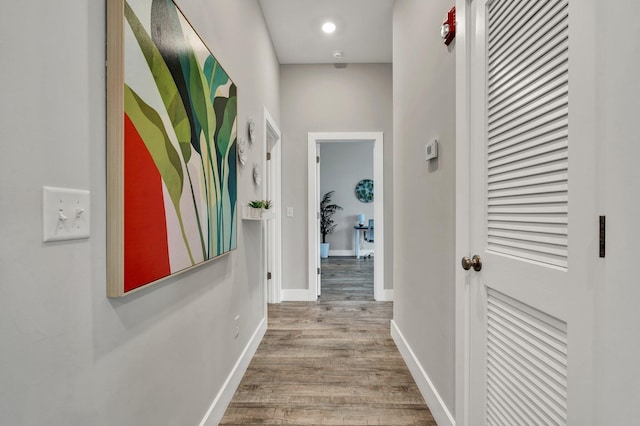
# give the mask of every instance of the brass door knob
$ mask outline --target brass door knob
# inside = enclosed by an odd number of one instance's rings
[[[472,266],[475,271],[480,271],[482,268],[482,262],[480,256],[476,255],[475,254],[472,258],[466,257],[466,256],[462,258],[461,263],[462,267],[464,270],[468,270],[472,268]]]

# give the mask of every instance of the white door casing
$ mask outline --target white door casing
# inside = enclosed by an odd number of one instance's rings
[[[281,225],[282,217],[281,194],[281,133],[276,123],[266,108],[263,108],[263,115],[264,152],[271,156],[263,167],[266,173],[265,198],[272,201],[272,208],[276,214],[274,218],[266,222],[266,272],[271,272],[271,279],[267,280],[265,273],[267,297],[268,303],[279,303],[283,300],[281,295],[282,283],[282,252]]]
[[[594,303],[589,277],[597,267],[597,219],[594,188],[595,118],[592,108],[595,61],[587,54],[589,38],[582,35],[595,16],[592,2],[574,7],[566,1],[522,2],[476,0],[458,2],[457,81],[457,228],[456,253],[459,258],[479,254],[483,261],[482,271],[464,271],[458,265],[456,276],[456,423],[464,425],[505,424],[591,424],[593,409],[591,380]]]
[[[319,205],[321,200],[320,185],[321,176],[320,161],[321,161],[320,154],[320,144],[316,142],[315,184],[316,222],[316,231],[318,242],[321,242],[321,232],[320,228],[321,222],[321,216],[319,210]],[[317,270],[316,279],[316,296],[321,297],[321,285],[322,281],[321,277],[322,271],[320,250],[318,250],[316,257],[316,272]],[[315,247],[319,247],[318,243]]]
[[[374,145],[374,216],[376,220],[376,237],[374,243],[374,299],[378,301],[393,301],[393,290],[384,290],[384,180],[383,157],[383,145],[384,141],[382,132],[309,132],[308,137],[308,241],[308,300],[316,300],[317,294],[316,284],[317,276],[316,269],[319,265],[319,229],[317,223],[317,216],[319,208],[319,200],[316,187],[319,183],[316,170],[316,144],[321,143],[330,143],[372,141]]]

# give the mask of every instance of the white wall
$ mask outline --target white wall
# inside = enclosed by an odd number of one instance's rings
[[[439,37],[439,29],[443,16],[452,5],[450,1],[397,0],[394,9],[393,28],[394,152],[394,207],[394,322],[450,412],[454,411],[454,269],[458,262],[454,260],[455,215],[454,191],[455,187],[455,72],[454,47],[448,50]],[[424,145],[432,138],[439,138],[439,158],[428,163],[424,160]]]
[[[264,318],[264,299],[259,266],[259,228],[239,222],[237,250],[226,257],[123,299],[106,299],[105,134],[105,1],[63,0],[55,2],[11,2],[4,4],[0,19],[0,55],[3,59],[0,83],[0,230],[0,409],[1,424],[23,425],[194,425],[200,422],[256,328]],[[263,104],[279,120],[279,68],[259,7],[256,1],[218,0],[180,0],[180,6],[238,86],[240,129],[250,116],[261,122]],[[41,242],[41,187],[45,185],[91,189],[92,226],[90,240],[45,244]],[[262,196],[262,188],[254,189],[250,170],[239,168],[239,203]],[[253,145],[248,164],[263,158],[261,144]],[[241,336],[234,340],[232,319],[240,314]]]
[[[337,68],[330,64],[318,65],[281,65],[281,125],[283,150],[282,191],[282,208],[294,207],[294,217],[283,217],[283,289],[307,289],[307,171],[307,132],[384,132],[384,163],[386,203],[385,208],[385,271],[384,284],[387,289],[392,288],[392,263],[393,208],[392,201],[393,177],[392,151],[393,147],[392,120],[392,64],[348,64],[346,68]]]
[[[338,210],[333,218],[337,226],[333,232],[327,236],[327,240],[331,245],[330,250],[354,251],[354,231],[353,227],[357,222],[357,214],[365,214],[367,225],[369,219],[374,219],[374,208],[375,200],[370,203],[363,203],[355,196],[355,187],[361,179],[373,179],[373,142],[349,142],[347,143],[322,143],[320,150],[321,161],[320,166],[321,177],[320,182],[320,190],[321,196],[332,190],[336,190],[331,201],[344,209]],[[373,243],[363,242],[363,247],[368,250],[373,248]]]

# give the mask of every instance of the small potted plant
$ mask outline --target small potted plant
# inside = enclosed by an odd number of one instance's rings
[[[271,200],[251,200],[247,205],[249,211],[247,215],[251,218],[256,219],[260,219],[264,210],[269,210],[272,206]]]
[[[327,235],[333,232],[337,225],[332,218],[337,210],[342,210],[342,207],[332,202],[332,197],[335,191],[330,191],[323,195],[320,205],[320,231],[322,235],[322,241],[320,249],[321,258],[328,258],[329,248],[330,244],[326,242]]]
[[[253,218],[259,219],[261,217],[263,206],[264,208],[264,201],[262,200],[253,200],[248,203],[249,211],[250,209],[249,215],[252,219]]]

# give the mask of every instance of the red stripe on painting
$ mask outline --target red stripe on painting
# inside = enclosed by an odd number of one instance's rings
[[[169,253],[161,176],[139,133],[127,115],[125,113],[124,174],[124,289],[125,293],[170,274]]]

